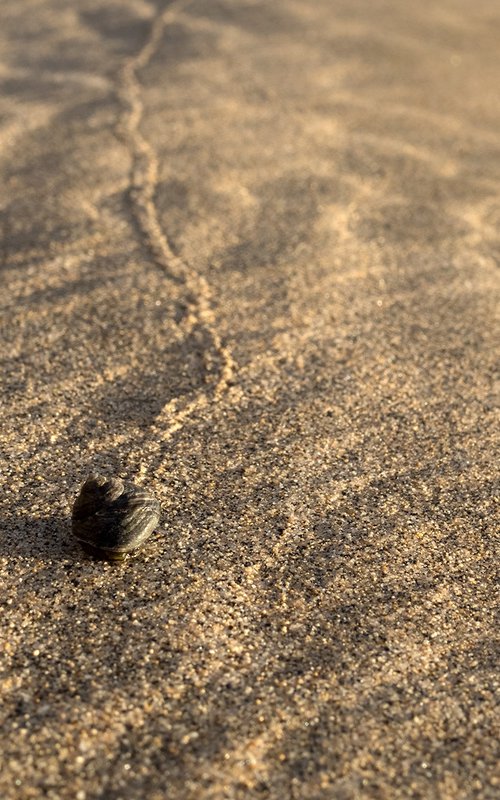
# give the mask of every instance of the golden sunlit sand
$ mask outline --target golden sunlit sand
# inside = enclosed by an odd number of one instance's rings
[[[395,0],[196,0],[169,4],[160,0],[3,0],[0,11],[0,221],[2,225],[1,610],[1,798],[69,800],[354,800],[494,798],[498,793],[497,642],[494,626],[498,489],[497,373],[500,230],[500,13],[495,0],[400,3]],[[162,503],[161,526],[138,553],[117,565],[92,560],[71,537],[70,506],[89,472],[120,476],[150,489]]]

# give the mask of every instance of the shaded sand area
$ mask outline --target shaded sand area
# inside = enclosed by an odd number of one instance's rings
[[[1,537],[0,552],[1,654],[1,799],[142,800],[339,800],[409,798],[460,800],[498,797],[498,759],[495,519],[499,419],[494,408],[500,242],[500,11],[497,0],[423,0],[412,4],[389,0],[196,0],[169,6],[162,0],[2,0],[0,25],[2,290]],[[92,561],[71,539],[67,501],[90,470],[127,476],[157,492],[163,507],[162,528],[138,556],[117,567]]]

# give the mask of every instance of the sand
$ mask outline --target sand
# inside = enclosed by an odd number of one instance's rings
[[[0,218],[2,226],[1,600],[0,798],[70,800],[339,800],[407,798],[455,800],[498,797],[498,660],[496,559],[499,417],[496,413],[500,234],[500,15],[497,0],[313,0],[195,0],[167,5],[163,0],[2,0],[0,16]],[[155,491],[163,506],[161,528],[141,551],[119,566],[91,560],[71,537],[68,509],[80,484],[91,471],[124,476]]]

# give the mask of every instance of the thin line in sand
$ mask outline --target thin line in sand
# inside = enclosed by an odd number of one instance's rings
[[[174,252],[166,234],[162,229],[155,200],[159,171],[158,157],[139,129],[145,112],[141,96],[141,85],[136,74],[150,62],[158,47],[165,29],[188,4],[188,0],[175,1],[159,13],[152,22],[149,35],[141,50],[124,63],[118,78],[118,94],[123,103],[125,111],[118,124],[118,134],[127,142],[132,158],[130,189],[133,213],[139,228],[156,263],[169,278],[184,285],[190,297],[188,302],[189,314],[187,321],[191,328],[198,324],[208,332],[221,363],[218,379],[213,391],[213,400],[217,400],[231,387],[236,367],[230,349],[224,345],[217,330],[212,305],[212,294],[207,280]],[[162,414],[172,417],[172,423],[162,435],[163,440],[170,438],[191,414],[208,403],[208,393],[200,390],[190,402],[180,409],[177,397],[165,405]]]

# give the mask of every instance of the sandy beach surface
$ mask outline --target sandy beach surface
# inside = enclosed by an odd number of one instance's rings
[[[498,532],[498,332],[500,231],[500,10],[497,0],[191,0],[2,0],[0,14],[1,427],[0,655],[0,797],[4,800],[354,800],[498,798],[498,644],[495,536]],[[92,560],[71,537],[69,505],[90,471],[124,476],[155,491],[163,506],[161,527],[140,552],[118,566]]]

